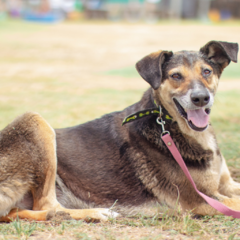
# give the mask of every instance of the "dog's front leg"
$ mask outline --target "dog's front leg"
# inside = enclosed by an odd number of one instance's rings
[[[202,179],[206,181],[203,185],[203,182],[199,183],[198,189],[210,197],[215,199],[232,209],[236,210],[240,210],[240,184],[234,181],[231,176],[225,160],[223,156],[221,156],[221,167],[219,172],[220,176],[219,180],[213,176],[208,178],[213,180],[209,181],[206,179],[208,179],[207,175]],[[179,200],[183,210],[191,210],[193,213],[201,215],[211,215],[220,214],[218,211],[205,202],[205,200],[198,195],[193,188],[188,185],[188,193],[185,197],[185,191],[182,191]]]
[[[166,202],[170,207],[175,208],[178,203],[182,207],[183,212],[190,211],[195,214],[200,215],[207,215],[212,216],[222,214],[207,203],[195,190],[190,183],[186,180],[187,181],[175,183],[174,186],[177,188],[168,188],[172,191],[165,192],[167,191],[162,191],[157,194],[156,188],[153,189],[157,197],[158,195],[158,201],[162,203],[162,202]],[[240,198],[229,197],[222,194],[218,191],[218,183],[214,184],[214,178],[210,176],[208,181],[206,174],[204,179],[203,177],[203,182],[197,184],[198,189],[205,194],[210,197],[220,202],[230,208],[236,210],[240,211]]]
[[[218,215],[222,214],[205,202],[202,202],[202,203],[196,206],[196,207],[192,209],[186,208],[182,210],[189,210],[193,213],[197,215],[208,215],[212,216],[214,215]],[[220,194],[216,194],[219,196],[214,198],[220,200],[218,201],[225,205],[229,208],[235,210],[240,211],[240,199],[233,198],[229,198],[224,196]]]
[[[213,207],[208,204],[205,200],[192,189],[192,191],[188,193],[188,195],[189,196],[185,195],[180,196],[179,201],[183,211],[190,211],[195,214],[200,215],[210,215],[210,216],[222,214]],[[240,211],[240,198],[230,198],[221,194],[217,191],[213,193],[212,192],[211,197],[208,193],[209,197],[210,197],[216,200],[230,208],[234,210]]]
[[[231,198],[240,198],[240,183],[234,181],[231,176],[228,168],[226,164],[226,162],[223,156],[222,157],[222,164],[220,182],[218,191],[222,194]]]

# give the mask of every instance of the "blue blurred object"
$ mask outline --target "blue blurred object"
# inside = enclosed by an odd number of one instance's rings
[[[23,13],[22,17],[23,17],[24,20],[37,22],[41,22],[50,23],[62,20],[62,19],[61,15],[52,13],[53,12],[49,12],[47,13],[42,14],[32,13]]]
[[[227,20],[231,18],[232,16],[231,17],[231,12],[228,10],[221,10],[220,12],[221,20]]]

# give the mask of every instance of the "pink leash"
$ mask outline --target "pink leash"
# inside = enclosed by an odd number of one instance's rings
[[[172,139],[168,132],[163,129],[164,130],[163,133],[167,133],[163,136],[162,135],[162,139],[181,168],[185,174],[188,179],[191,183],[197,193],[211,206],[215,209],[224,214],[228,216],[231,216],[235,218],[240,218],[240,211],[236,211],[229,208],[218,201],[207,196],[198,190],[188,170],[182,157]]]
[[[161,135],[162,139],[179,165],[190,182],[194,188],[197,193],[212,207],[225,215],[234,217],[235,218],[240,218],[240,211],[236,211],[229,208],[223,204],[216,200],[209,197],[198,190],[188,170],[182,157],[172,139],[169,132],[165,130],[165,126],[164,125],[165,123],[161,117],[162,116],[161,107],[159,106],[160,113],[160,117],[157,118],[156,121],[162,128],[162,133]]]

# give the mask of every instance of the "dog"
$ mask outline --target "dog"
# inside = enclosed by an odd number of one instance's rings
[[[232,61],[237,63],[238,44],[218,41],[210,41],[198,51],[182,51],[174,53],[170,51],[159,51],[146,56],[136,64],[136,68],[142,78],[152,86],[146,91],[140,101],[119,112],[114,112],[89,122],[76,126],[63,129],[53,129],[41,116],[35,113],[26,113],[16,119],[0,133],[0,221],[9,221],[17,217],[36,220],[46,220],[58,212],[65,212],[75,219],[87,219],[106,220],[111,214],[111,206],[116,202],[117,212],[126,213],[133,209],[137,210],[156,202],[174,208],[177,200],[183,211],[190,211],[198,215],[214,215],[220,213],[205,202],[203,198],[198,195],[161,139],[162,128],[156,121],[160,114],[165,123],[165,129],[169,131],[187,166],[199,190],[209,196],[236,210],[240,210],[240,184],[232,180],[224,158],[219,149],[213,128],[209,123],[209,117],[222,71]],[[118,215],[113,211],[113,218]]]

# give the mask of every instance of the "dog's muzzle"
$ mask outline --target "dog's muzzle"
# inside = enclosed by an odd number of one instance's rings
[[[211,110],[210,107],[212,106],[213,102],[213,98],[207,89],[203,89],[195,88],[197,89],[193,89],[189,90],[187,94],[183,96],[179,97],[174,97],[173,100],[181,116],[186,120],[188,124],[193,130],[198,131],[204,131],[208,126],[209,119],[209,115]]]

